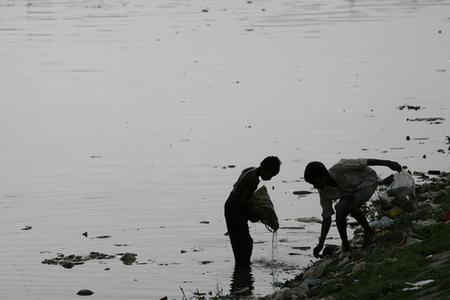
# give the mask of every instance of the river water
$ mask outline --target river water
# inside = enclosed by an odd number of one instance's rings
[[[91,289],[95,293],[90,299],[180,299],[197,291],[230,291],[230,283],[242,281],[252,285],[254,295],[263,295],[276,290],[280,282],[293,277],[313,259],[310,251],[297,248],[315,245],[321,225],[300,223],[294,218],[320,216],[317,193],[301,197],[292,194],[297,190],[314,191],[301,178],[305,164],[311,160],[320,160],[329,166],[341,158],[364,157],[396,160],[415,171],[434,169],[449,171],[448,131],[450,82],[450,1],[365,0],[361,1],[227,0],[210,1],[198,0],[147,1],[141,0],[0,0],[0,241],[0,299],[77,299],[79,289]],[[281,173],[267,184],[282,225],[275,250],[272,246],[272,234],[261,224],[251,224],[251,233],[255,241],[252,267],[246,275],[233,274],[233,259],[223,218],[223,204],[242,168],[257,165],[267,155],[278,155],[283,163]],[[136,252],[139,264],[125,265],[118,259],[93,260],[71,269],[40,263],[59,254],[87,255],[91,250],[110,254]],[[404,104],[420,106],[419,110],[399,108]],[[388,169],[376,168],[381,177],[390,174]],[[428,117],[442,118],[431,122],[415,120]],[[332,228],[330,236],[337,238],[336,228]],[[20,230],[29,224],[32,230]],[[339,244],[338,238],[329,242]]]

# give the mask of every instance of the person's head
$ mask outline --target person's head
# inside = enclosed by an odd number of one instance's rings
[[[261,162],[259,167],[261,179],[265,181],[269,180],[273,177],[277,175],[279,173],[280,169],[281,162],[278,157],[274,156],[268,156]]]
[[[316,161],[315,161],[308,163],[308,164],[305,169],[304,173],[304,177],[305,181],[313,185],[315,188],[320,189],[324,188],[327,184],[328,184],[330,175],[329,174],[327,169],[323,164],[323,163]]]

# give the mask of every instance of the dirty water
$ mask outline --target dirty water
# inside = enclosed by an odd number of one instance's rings
[[[85,288],[93,291],[92,299],[133,299],[180,298],[195,291],[242,289],[239,279],[250,284],[253,295],[269,294],[313,259],[310,251],[293,248],[314,246],[321,228],[318,222],[299,224],[297,218],[321,217],[316,193],[302,179],[303,168],[309,160],[321,160],[328,166],[342,157],[368,157],[397,160],[414,171],[449,170],[448,133],[450,81],[450,1],[235,1],[154,1],[134,0],[22,1],[0,0],[0,166],[0,238],[3,246],[0,255],[0,299],[78,299],[77,292]],[[255,243],[252,269],[243,274],[235,272],[223,216],[223,204],[240,171],[270,154],[278,155],[283,163],[281,173],[267,185],[280,219],[276,256],[272,248],[272,235],[261,223],[249,226]],[[106,260],[87,260],[71,269],[41,263],[61,253],[86,258],[92,251],[117,256]],[[135,253],[139,263],[125,264],[119,259],[119,253]],[[384,177],[391,171],[379,168],[380,175]],[[330,235],[337,238],[337,231],[332,227]],[[404,105],[421,109],[398,109]]]

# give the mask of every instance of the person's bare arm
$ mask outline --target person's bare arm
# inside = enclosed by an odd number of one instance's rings
[[[321,234],[320,236],[318,245],[313,249],[313,254],[317,259],[320,255],[320,253],[323,248],[327,235],[331,226],[332,219],[330,218],[332,217],[326,217],[328,218],[323,218],[323,221],[321,227]]]
[[[395,171],[400,171],[402,170],[402,166],[397,162],[388,160],[374,159],[367,159],[367,165],[370,166],[384,166],[389,168]]]

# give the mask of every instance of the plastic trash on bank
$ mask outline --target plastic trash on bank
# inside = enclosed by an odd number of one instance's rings
[[[406,171],[401,171],[394,175],[393,181],[386,191],[380,194],[380,199],[385,207],[392,208],[397,207],[404,211],[409,212],[413,212],[416,210],[415,197],[415,182],[413,177]],[[400,213],[402,213],[398,210],[397,214],[393,213],[392,217],[394,217]]]
[[[387,227],[388,227],[394,223],[394,221],[390,218],[385,216],[380,219],[375,221],[370,222],[369,224],[372,228],[383,229]]]

